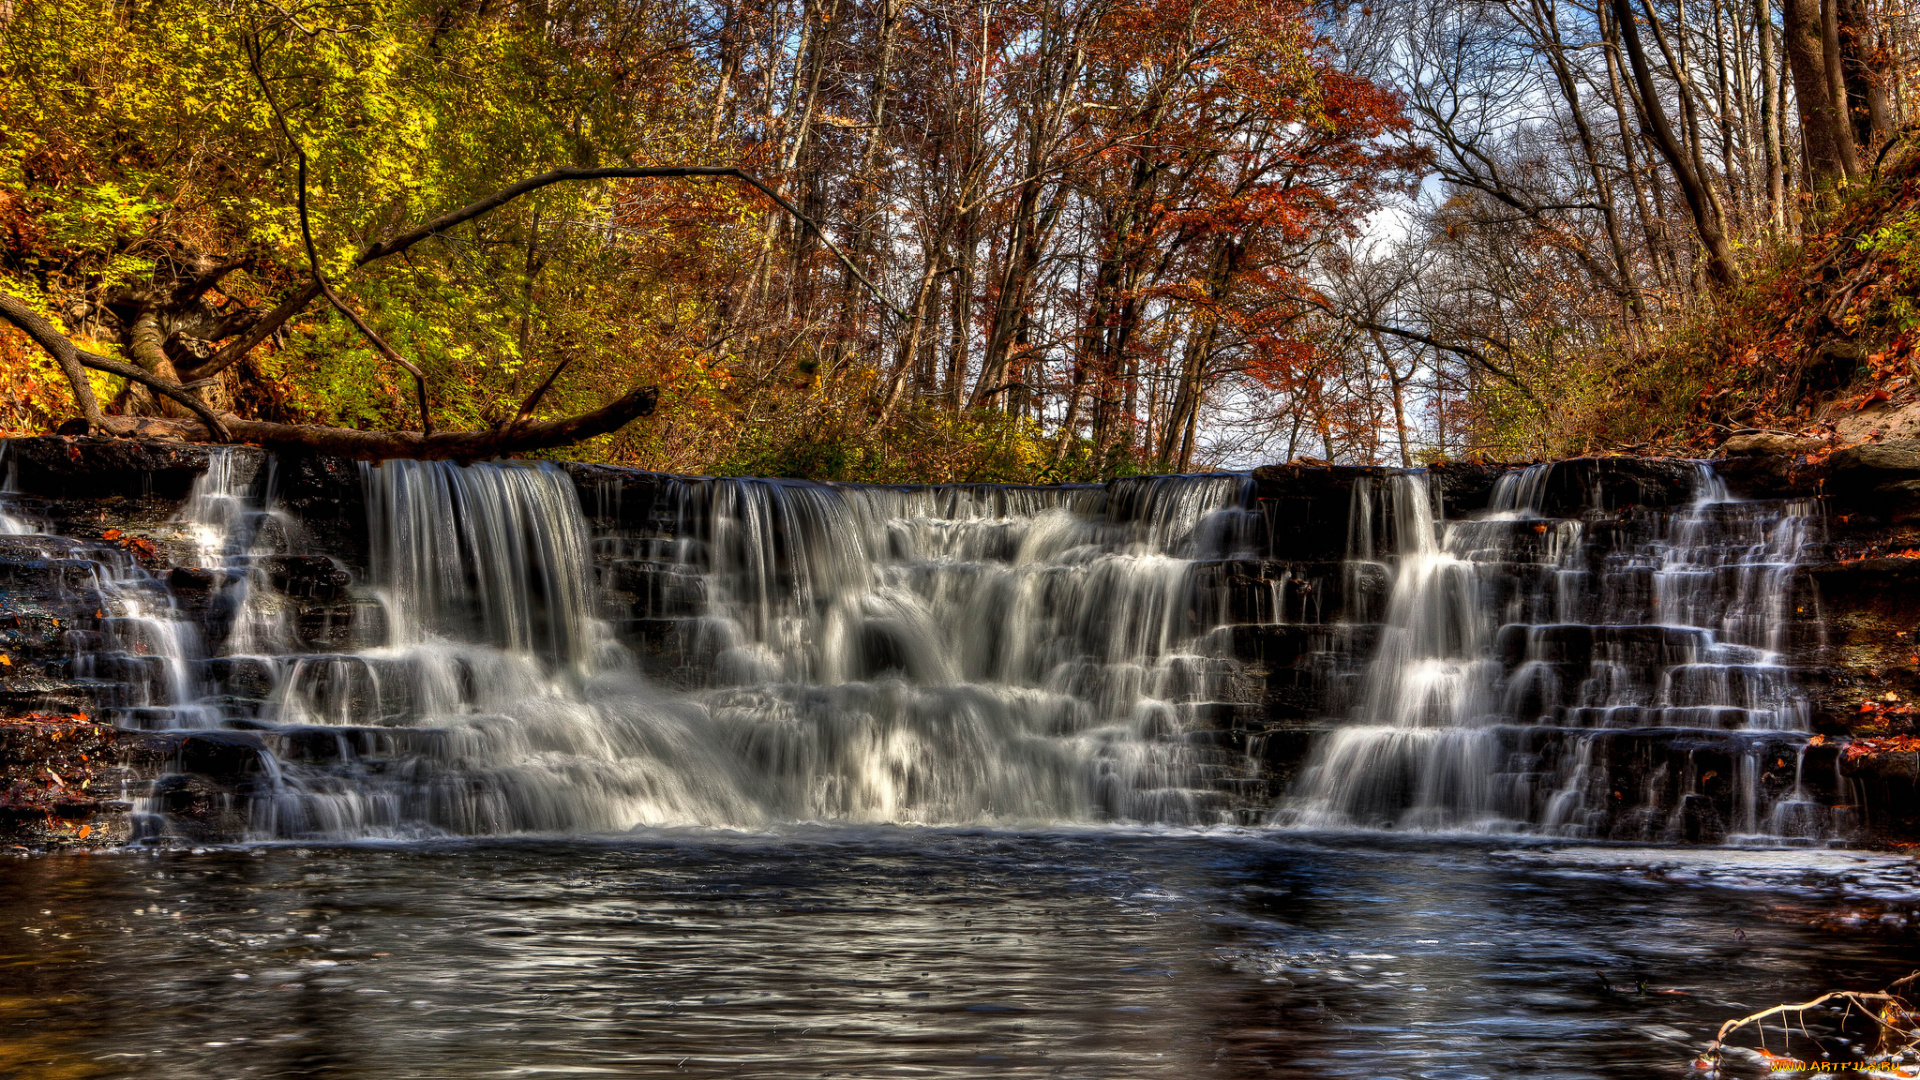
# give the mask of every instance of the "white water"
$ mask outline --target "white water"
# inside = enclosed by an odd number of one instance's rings
[[[1437,522],[1424,476],[1393,477],[1389,502],[1399,555],[1382,643],[1366,674],[1363,701],[1353,720],[1324,736],[1275,819],[1296,827],[1495,831],[1530,829],[1586,837],[1610,820],[1627,822],[1633,839],[1679,836],[1686,802],[1667,795],[1702,791],[1715,775],[1669,776],[1663,763],[1636,793],[1615,789],[1610,755],[1621,733],[1670,728],[1734,759],[1734,803],[1742,808],[1731,832],[1817,839],[1834,827],[1796,778],[1792,794],[1763,816],[1758,764],[1777,747],[1764,733],[1806,731],[1808,707],[1783,663],[1794,567],[1816,510],[1811,503],[1750,504],[1734,501],[1707,467],[1698,466],[1693,504],[1661,516],[1652,537],[1623,544],[1607,531],[1626,527],[1626,518],[1553,519],[1540,511],[1553,465],[1503,475],[1487,512],[1470,521]]]
[[[659,478],[651,525],[590,534],[573,478],[554,465],[393,462],[363,471],[371,568],[328,606],[282,594],[349,580],[272,501],[273,471],[258,455],[216,450],[164,543],[173,563],[205,570],[159,577],[121,543],[67,540],[0,497],[8,541],[85,568],[99,630],[76,634],[75,672],[110,689],[106,716],[126,726],[197,732],[258,761],[222,795],[256,838],[602,831],[661,825],[756,827],[787,821],[982,823],[1242,820],[1264,807],[1260,687],[1233,657],[1235,624],[1292,622],[1320,628],[1323,675],[1367,628],[1327,620],[1365,616],[1367,592],[1390,579],[1380,640],[1343,720],[1323,736],[1273,820],[1296,827],[1509,831],[1690,840],[1707,794],[1734,806],[1725,833],[1820,838],[1841,832],[1804,769],[1805,702],[1782,663],[1795,560],[1808,535],[1811,506],[1733,502],[1703,466],[1694,504],[1672,512],[1545,517],[1548,466],[1503,476],[1485,514],[1439,522],[1423,476],[1356,482],[1336,603],[1311,563],[1279,564],[1247,476],[1163,477],[1092,487],[875,488],[782,481]],[[665,673],[640,653],[658,646],[681,666]]]
[[[868,489],[763,481],[713,481],[683,488],[680,529],[709,603],[692,631],[710,664],[706,686],[676,693],[647,678],[601,616],[593,551],[572,479],[552,465],[391,462],[365,471],[372,574],[352,591],[359,637],[333,652],[301,647],[272,568],[305,559],[298,523],[269,507],[272,475],[246,476],[239,457],[217,450],[174,525],[177,563],[206,566],[205,600],[190,603],[114,545],[40,538],[93,562],[103,641],[80,660],[87,674],[127,685],[110,718],[144,728],[217,732],[219,745],[253,747],[260,763],[236,795],[252,837],[335,837],[621,830],[641,825],[758,826],[791,819],[952,823],[1110,820],[1215,821],[1227,813],[1215,784],[1225,754],[1187,744],[1191,715],[1239,665],[1210,654],[1217,617],[1194,584],[1195,557],[1228,555],[1250,537],[1246,477],[1159,478],[1103,488]]]

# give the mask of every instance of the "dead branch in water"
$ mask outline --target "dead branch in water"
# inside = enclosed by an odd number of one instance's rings
[[[1830,991],[1803,1003],[1776,1005],[1724,1023],[1696,1063],[1703,1066],[1716,1065],[1729,1036],[1750,1025],[1758,1025],[1767,1018],[1791,1014],[1800,1018],[1802,1033],[1811,1039],[1805,1028],[1805,1014],[1816,1009],[1837,1007],[1837,1003],[1844,1003],[1849,1014],[1855,1008],[1879,1025],[1880,1038],[1876,1053],[1883,1059],[1911,1051],[1920,1051],[1920,1018],[1913,1005],[1898,992],[1920,980],[1920,970],[1891,983],[1884,992]],[[1763,1025],[1759,1028],[1762,1054],[1772,1061],[1775,1057],[1766,1051]]]

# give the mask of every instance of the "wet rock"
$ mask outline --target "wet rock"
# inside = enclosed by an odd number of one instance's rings
[[[367,564],[367,520],[361,463],[338,458],[302,455],[280,457],[275,464],[274,479],[280,505],[298,520],[304,550],[333,557],[348,566],[364,568]]]
[[[1319,466],[1290,464],[1262,466],[1254,470],[1256,508],[1266,517],[1272,538],[1271,550],[1292,559],[1312,561],[1341,560],[1348,551],[1353,486],[1358,482],[1379,483],[1399,470],[1369,467]]]
[[[276,591],[288,597],[332,601],[345,597],[353,576],[333,558],[316,555],[277,555],[269,558],[264,566],[271,584]]]
[[[1920,690],[1920,666],[1912,659],[1920,648],[1920,559],[1876,558],[1815,565],[1804,571],[1815,592],[1814,613],[1818,618],[1819,639],[1796,649],[1808,671],[1803,683],[1809,692],[1817,729],[1844,733],[1854,718],[1861,698],[1894,688],[1909,694]]]
[[[1825,494],[1826,465],[1803,455],[1756,453],[1730,455],[1714,462],[1714,470],[1735,497],[1751,499],[1770,499],[1818,497]]]
[[[1458,518],[1487,508],[1499,477],[1509,471],[1511,466],[1482,463],[1450,462],[1429,466],[1426,471],[1431,485],[1439,492],[1446,517]]]
[[[197,477],[206,470],[210,449],[203,444],[87,437],[42,436],[8,440],[8,450],[17,468],[17,479],[21,492],[51,498],[96,500],[110,498],[183,500]],[[266,452],[253,448],[233,448],[255,469],[266,460]]]
[[[611,595],[606,598],[618,604],[622,614],[643,618],[674,618],[694,616],[704,612],[708,601],[708,583],[706,578],[690,567],[637,559],[625,559],[611,562],[602,581]]]
[[[580,495],[583,511],[600,527],[621,529],[644,533],[658,530],[663,523],[656,518],[663,492],[681,479],[636,469],[567,461],[563,466],[572,478]]]
[[[0,719],[0,842],[35,848],[108,845],[125,840],[125,806],[116,801],[118,785],[101,781],[113,768],[117,731],[79,715],[59,716],[41,714]]]
[[[167,576],[169,587],[176,591],[190,591],[205,592],[211,590],[218,582],[218,577],[212,570],[192,567],[176,567]]]
[[[1571,459],[1556,463],[1543,488],[1539,510],[1548,517],[1574,518],[1593,513],[1604,514],[1637,507],[1660,508],[1688,505],[1694,498],[1698,464],[1677,459],[1604,457]]]

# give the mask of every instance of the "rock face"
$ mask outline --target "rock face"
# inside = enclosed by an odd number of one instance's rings
[[[1819,452],[1825,444],[1819,439],[1773,432],[1740,435],[1730,438],[1723,444],[1721,452],[1728,456],[1802,456]]]
[[[1903,524],[1920,516],[1920,440],[1889,440],[1884,442],[1864,444],[1835,451],[1826,462],[1827,481],[1835,498],[1873,517],[1881,518],[1892,524]]]
[[[189,502],[214,459],[206,447],[47,437],[6,444],[14,528],[0,527],[0,778],[14,783],[0,816],[10,842],[35,846],[125,840],[163,820],[170,835],[194,841],[257,832],[280,767],[373,769],[440,735],[382,726],[380,711],[406,708],[358,650],[386,639],[386,607],[368,588],[370,517],[359,464],[322,458],[277,460],[243,449],[218,457],[233,490],[273,491],[278,512],[246,526],[278,538],[250,555],[207,551],[195,523],[227,511]],[[1887,839],[1917,835],[1914,754],[1896,741],[1849,753],[1850,738],[1907,736],[1904,702],[1920,690],[1920,559],[1884,557],[1920,533],[1920,443],[1878,443],[1809,464],[1804,446],[1751,439],[1718,475],[1745,498],[1820,498],[1821,522],[1794,557],[1781,644],[1821,743],[1806,749],[1807,732],[1742,732],[1739,719],[1660,721],[1595,705],[1594,682],[1625,661],[1690,675],[1678,657],[1695,639],[1658,629],[1663,620],[1561,625],[1543,605],[1556,579],[1594,591],[1653,588],[1642,562],[1694,502],[1704,474],[1695,462],[1583,458],[1533,472],[1524,507],[1476,548],[1490,625],[1505,635],[1483,646],[1510,698],[1498,708],[1531,721],[1489,728],[1497,788],[1523,793],[1497,810],[1518,822],[1577,821],[1585,835],[1714,843],[1756,828],[1752,805],[1819,818],[1804,834]],[[1362,722],[1396,586],[1407,524],[1394,501],[1399,470],[1288,465],[1255,469],[1245,496],[1255,536],[1222,556],[1193,559],[1180,586],[1199,652],[1177,726],[1190,770],[1219,793],[1206,812],[1259,822],[1316,781],[1304,775],[1333,734]],[[718,538],[704,522],[714,482],[595,465],[567,464],[591,540],[597,614],[655,681],[684,688],[710,686],[721,652],[711,630]],[[214,646],[181,670],[169,670],[128,621],[141,603],[171,603],[206,643],[272,633],[278,649],[309,658],[300,677],[329,684],[341,716],[321,726],[254,725],[287,673]],[[1424,487],[1446,519],[1479,518],[1514,491],[1512,468],[1455,464],[1424,471]],[[156,711],[154,687],[171,678],[197,686],[193,718]],[[909,666],[906,652],[882,636],[869,643],[866,678]]]

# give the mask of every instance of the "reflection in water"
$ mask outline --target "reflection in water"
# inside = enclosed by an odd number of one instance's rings
[[[696,1076],[1067,1076],[1589,1077],[1678,1076],[1721,1019],[1830,985],[1879,986],[1920,963],[1910,915],[1920,903],[1920,879],[1904,859],[1846,853],[1515,847],[1239,832],[999,831],[823,828],[768,834],[654,833],[613,841],[253,849],[17,861],[0,888],[0,1074],[79,1077]],[[1621,987],[1646,979],[1648,994],[1603,989],[1596,970]]]

